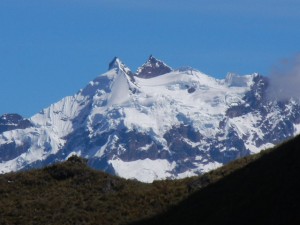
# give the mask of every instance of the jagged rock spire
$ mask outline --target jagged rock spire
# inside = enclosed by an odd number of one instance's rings
[[[138,77],[146,78],[150,78],[154,77],[168,73],[172,71],[172,68],[165,64],[164,62],[157,59],[151,55],[150,55],[146,63],[145,63],[140,67],[138,68],[137,73],[136,73]]]

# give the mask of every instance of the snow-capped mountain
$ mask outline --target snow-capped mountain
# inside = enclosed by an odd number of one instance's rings
[[[0,172],[3,173],[47,165],[58,161],[62,161],[74,154],[87,158],[90,166],[127,178],[133,178],[146,182],[150,182],[157,179],[180,178],[203,173],[235,159],[268,148],[300,132],[300,106],[295,100],[283,101],[268,100],[266,93],[268,85],[268,79],[258,74],[240,76],[229,73],[225,79],[218,80],[189,67],[174,70],[163,62],[150,56],[147,62],[134,73],[116,57],[109,65],[109,71],[97,77],[75,95],[66,97],[27,120],[29,126],[16,126],[12,129],[2,129],[0,135]]]

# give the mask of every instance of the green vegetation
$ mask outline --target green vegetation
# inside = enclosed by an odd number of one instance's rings
[[[299,213],[300,191],[300,165],[299,161],[300,147],[300,138],[298,137],[273,149],[254,155],[237,160],[225,166],[198,177],[176,180],[156,181],[151,184],[146,184],[131,180],[127,180],[96,171],[86,166],[85,160],[77,157],[71,157],[68,161],[37,170],[0,175],[0,224],[18,224],[22,225],[31,224],[120,224],[212,224],[273,224],[300,224]]]
[[[170,206],[174,205],[184,198],[188,195],[188,190],[187,183],[191,182],[194,178],[186,179],[178,181],[167,181],[155,182],[152,184],[146,184],[135,181],[122,179],[88,168],[83,159],[75,157],[71,157],[68,161],[38,170],[23,172],[6,174],[0,176],[0,224],[18,224],[22,225],[29,224],[110,224],[123,224],[162,212]]]

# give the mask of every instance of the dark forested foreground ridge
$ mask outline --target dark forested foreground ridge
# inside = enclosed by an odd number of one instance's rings
[[[152,184],[145,184],[137,181],[127,180],[120,178],[91,169],[87,167],[83,159],[76,157],[71,157],[68,161],[42,169],[23,172],[6,174],[0,176],[0,224],[18,224],[22,225],[31,224],[45,225],[46,224],[53,224],[58,225],[63,224],[105,224],[110,225],[119,224],[123,224],[162,212],[167,206],[176,204],[188,195],[188,188],[187,184],[194,179],[188,179],[177,181],[168,181],[156,182]]]
[[[180,225],[184,224],[215,225],[223,224],[238,225],[258,225],[262,224],[279,225],[283,225],[300,224],[300,138],[299,136],[294,139],[280,145],[272,150],[262,153],[258,159],[218,181],[192,194],[185,200],[175,207],[160,215],[148,220],[136,223],[135,225],[165,224]]]
[[[0,224],[110,224],[130,224],[137,220],[134,224],[229,224],[273,224],[300,224],[299,189],[300,165],[299,160],[300,136],[272,150],[265,151],[233,162],[223,167],[199,177],[170,181],[157,181],[151,184],[146,184],[135,181],[123,179],[93,170],[86,166],[85,161],[77,157],[71,157],[68,161],[41,169],[22,172],[5,174],[0,176]]]

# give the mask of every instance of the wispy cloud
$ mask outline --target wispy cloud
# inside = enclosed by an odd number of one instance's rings
[[[300,54],[298,54],[293,57],[286,59],[283,60],[276,65],[272,70],[270,74],[270,85],[268,91],[269,89],[269,97],[281,100],[287,100],[291,98],[292,97],[296,99],[300,100]]]

